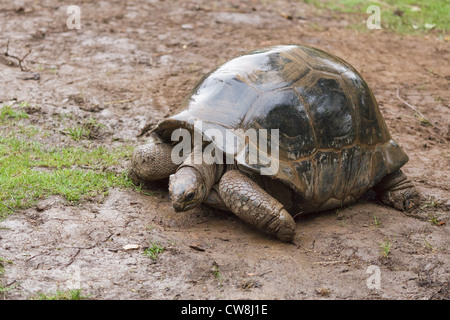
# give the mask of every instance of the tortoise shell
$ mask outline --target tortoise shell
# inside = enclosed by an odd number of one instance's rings
[[[161,122],[154,131],[164,140],[169,141],[171,132],[180,127],[195,131],[195,123],[202,121],[201,133],[206,135],[208,129],[213,128],[224,132],[228,129],[269,129],[279,129],[279,157],[271,159],[272,144],[266,154],[269,159],[278,162],[278,170],[273,177],[287,185],[309,205],[307,211],[327,209],[355,200],[389,173],[396,171],[408,161],[408,157],[391,137],[373,94],[359,73],[345,61],[318,49],[301,45],[286,45],[257,50],[230,60],[205,76],[189,94],[183,105],[184,111]],[[210,137],[219,148],[237,159],[244,154],[248,159],[249,142],[231,149],[223,142]],[[260,174],[261,165],[238,161],[239,170]]]

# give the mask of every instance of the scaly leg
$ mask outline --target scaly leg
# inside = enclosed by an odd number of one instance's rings
[[[224,174],[219,183],[219,189],[220,197],[228,208],[237,216],[251,225],[267,233],[274,235],[282,241],[291,242],[295,235],[296,224],[290,214],[284,209],[283,205],[265,191],[255,182],[249,177],[237,170],[231,170]]]
[[[150,181],[154,181],[166,178],[177,171],[178,165],[174,164],[171,159],[172,146],[169,144],[153,141],[154,142],[139,146],[133,151],[131,162],[131,167],[129,171],[129,176],[135,184],[136,183]]]

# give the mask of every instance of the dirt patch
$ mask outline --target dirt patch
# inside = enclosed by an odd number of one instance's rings
[[[450,47],[435,36],[400,36],[382,30],[354,31],[346,17],[335,13],[320,13],[306,4],[287,1],[186,1],[173,3],[169,1],[73,1],[81,7],[81,29],[68,30],[66,7],[54,1],[5,1],[0,6],[0,54],[9,40],[9,53],[22,58],[31,49],[24,62],[29,71],[21,71],[15,59],[0,59],[0,103],[29,102],[40,107],[30,111],[30,124],[52,132],[43,142],[54,146],[78,143],[63,134],[62,120],[75,126],[93,118],[104,125],[90,142],[94,145],[142,144],[146,138],[136,138],[142,129],[177,111],[181,100],[206,72],[238,54],[269,45],[295,43],[311,45],[342,57],[359,70],[374,92],[391,133],[411,158],[403,170],[419,188],[423,202],[422,209],[408,215],[372,202],[361,201],[343,209],[298,218],[295,244],[285,244],[251,229],[231,215],[204,207],[185,213],[175,213],[170,205],[165,183],[154,185],[144,194],[129,190],[112,190],[106,199],[71,205],[57,196],[42,200],[37,206],[11,215],[0,224],[0,256],[8,261],[0,278],[2,286],[12,288],[1,296],[6,299],[27,299],[39,292],[49,293],[76,287],[96,299],[449,299],[449,211],[450,207],[449,112]],[[144,253],[153,244],[165,249],[153,259]],[[372,282],[374,270],[379,270],[380,283]],[[408,104],[417,108],[427,119],[419,118]],[[386,258],[380,244],[390,244]]]

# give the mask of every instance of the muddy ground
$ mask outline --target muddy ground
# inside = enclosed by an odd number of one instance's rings
[[[34,207],[17,212],[0,223],[0,257],[9,260],[0,281],[12,289],[0,295],[4,299],[30,299],[40,292],[48,294],[77,287],[93,299],[449,299],[449,211],[450,207],[449,124],[450,45],[434,32],[423,35],[400,35],[384,30],[358,31],[351,27],[355,20],[364,23],[365,17],[318,10],[307,4],[291,1],[87,1],[6,1],[0,3],[0,52],[2,56],[9,39],[9,53],[21,57],[31,50],[23,66],[40,75],[38,80],[26,80],[28,73],[21,71],[15,59],[0,57],[0,103],[17,104],[24,101],[40,106],[30,116],[29,123],[51,132],[42,142],[50,145],[87,144],[111,146],[143,143],[147,137],[136,138],[142,129],[177,111],[181,101],[203,74],[236,55],[258,48],[275,44],[300,43],[314,46],[342,57],[359,70],[374,92],[392,135],[411,157],[404,170],[421,192],[422,208],[408,215],[376,203],[362,200],[345,208],[298,218],[295,244],[286,244],[249,228],[232,215],[205,207],[177,214],[172,210],[164,182],[153,186],[145,194],[132,190],[114,190],[102,201],[89,201],[74,205],[59,197],[44,198]],[[62,133],[61,114],[66,123],[78,124],[92,117],[105,126],[95,140],[75,142]],[[81,29],[68,29],[66,9],[70,3],[81,7]],[[166,249],[154,260],[142,254],[153,242]],[[388,257],[384,257],[379,244],[387,241],[392,245]],[[416,107],[428,120],[421,119],[410,106]],[[130,244],[139,245],[134,249],[123,249]],[[124,163],[118,170],[125,169],[129,163]]]

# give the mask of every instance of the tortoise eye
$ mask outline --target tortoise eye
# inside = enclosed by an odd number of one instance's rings
[[[185,197],[185,201],[190,201],[194,199],[195,194],[194,192],[190,192],[186,194]]]

